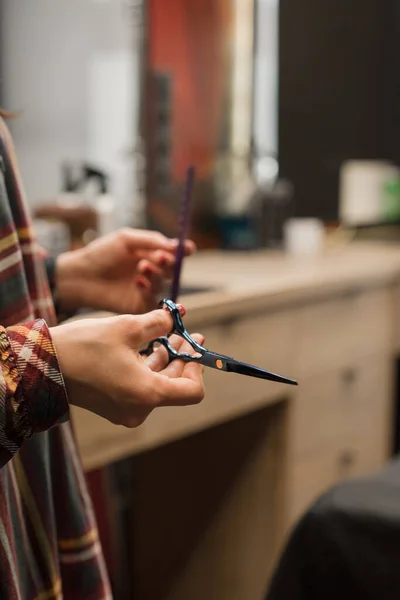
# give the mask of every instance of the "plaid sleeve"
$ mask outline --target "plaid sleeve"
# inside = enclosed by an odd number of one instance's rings
[[[29,438],[34,434],[44,431],[68,419],[69,410],[66,392],[56,353],[47,324],[43,319],[38,320],[7,328],[0,327],[0,467],[4,465],[18,450],[24,440]]]

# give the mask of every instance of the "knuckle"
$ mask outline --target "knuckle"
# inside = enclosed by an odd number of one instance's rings
[[[158,310],[154,312],[154,314],[155,319],[157,328],[158,328],[163,331],[167,330],[172,328],[172,319],[169,313],[164,310]]]

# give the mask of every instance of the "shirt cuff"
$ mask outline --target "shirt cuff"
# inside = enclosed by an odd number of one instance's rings
[[[15,400],[19,404],[17,412],[20,428],[16,422],[19,435],[26,439],[37,433],[45,431],[56,425],[63,423],[69,418],[69,408],[66,390],[55,349],[48,326],[44,320],[39,319],[34,321],[7,328],[7,333],[20,379]]]

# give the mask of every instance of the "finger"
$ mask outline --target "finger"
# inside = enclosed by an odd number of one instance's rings
[[[199,365],[195,363],[185,363],[183,360],[175,359],[163,370],[163,374],[167,375],[169,377],[174,378],[182,377],[187,365],[192,364],[199,368]],[[182,353],[195,354],[195,351],[189,343],[185,341],[181,346],[179,352]],[[201,345],[204,343],[204,337],[200,334],[195,334],[191,336]],[[200,372],[203,372],[203,368],[200,364]]]
[[[164,374],[173,377],[180,377],[185,367],[185,362],[176,359],[168,365],[169,359],[168,353],[165,347],[161,346],[146,359],[146,364],[152,371],[159,372],[164,369]],[[174,335],[169,338],[170,345],[177,351],[181,353],[194,353],[193,348],[181,336]],[[204,344],[204,337],[200,334],[193,334],[192,338],[200,344]]]
[[[171,362],[161,373],[167,375],[170,379],[175,379],[188,377],[192,379],[204,373],[204,366],[199,363],[193,362],[188,363],[178,359]]]
[[[158,294],[163,291],[165,287],[164,283],[164,279],[157,278],[151,279],[141,275],[136,277],[135,282],[138,287],[149,296],[154,296],[154,294]]]
[[[197,249],[197,247],[195,243],[191,240],[186,238],[184,247],[185,253],[185,255],[191,255],[195,253]]]
[[[145,359],[146,364],[151,370],[155,372],[159,372],[167,367],[169,359],[168,353],[165,347],[161,346],[149,356]],[[173,335],[169,340],[171,344],[177,351],[181,352],[181,348],[184,343],[184,339],[177,335]]]
[[[141,288],[149,291],[154,294],[162,291],[166,283],[170,278],[170,272],[161,268],[146,260],[141,260],[137,268],[139,274],[136,277],[136,282]]]
[[[150,297],[152,294],[152,285],[148,278],[142,275],[138,275],[135,279],[135,283],[141,290],[146,296]]]
[[[137,253],[139,260],[137,264],[137,277],[139,280],[143,277],[153,284],[158,288],[168,281],[172,279],[175,260],[175,255],[172,253],[168,253],[163,251],[159,251],[147,253],[138,251]]]
[[[169,311],[166,307],[165,309],[160,309],[141,315],[134,317],[137,324],[140,328],[140,343],[143,344],[156,338],[168,335],[171,331],[173,327],[173,320]],[[184,308],[179,304],[179,309],[182,316],[184,316],[186,312]]]
[[[175,248],[170,251],[159,250],[153,251],[149,251],[141,253],[141,258],[145,259],[149,261],[155,265],[157,265],[162,268],[169,268],[173,267],[175,260]]]
[[[156,231],[149,231],[130,228],[124,228],[119,232],[128,248],[135,251],[138,250],[164,250],[168,252],[174,252],[177,246],[177,240],[171,239]]]
[[[137,270],[138,272],[150,280],[155,279],[163,279],[165,276],[165,270],[161,268],[152,262],[148,260],[142,260],[138,263]]]
[[[186,257],[195,253],[197,249],[196,245],[192,240],[188,239],[187,238],[184,242],[184,253]],[[178,240],[174,239],[172,241],[174,245],[172,246],[172,250],[173,254],[175,254],[178,246]]]
[[[142,293],[145,293],[149,298],[161,292],[165,289],[165,279],[161,278],[155,277],[151,279],[142,275],[138,275],[135,279],[136,285],[141,289]]]
[[[202,370],[200,365],[191,365],[196,368],[189,369],[186,377],[170,378],[163,373],[157,373],[157,385],[161,396],[161,400],[158,406],[185,406],[197,404],[204,398],[204,387],[202,375]]]
[[[199,377],[203,377],[205,367],[202,365],[198,363],[192,362],[184,364],[184,368],[182,373],[182,377],[185,378],[193,379],[194,380]]]
[[[177,248],[178,243],[177,240],[170,240],[172,246],[168,249],[159,248],[153,251],[151,250],[144,251],[139,253],[140,258],[144,258],[149,260],[155,264],[165,267],[173,268],[175,261],[175,255]],[[195,244],[192,240],[185,240],[184,249],[184,253],[186,257],[193,254],[196,252],[197,248]]]

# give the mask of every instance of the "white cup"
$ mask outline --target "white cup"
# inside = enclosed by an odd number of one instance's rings
[[[284,245],[287,252],[298,255],[309,256],[318,254],[323,250],[324,244],[324,225],[319,219],[313,218],[293,218],[286,221],[284,225]]]

